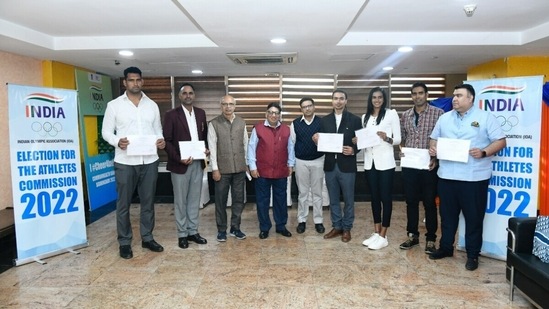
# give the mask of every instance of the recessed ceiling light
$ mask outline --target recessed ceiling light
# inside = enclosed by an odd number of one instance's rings
[[[131,51],[127,50],[121,50],[123,51],[119,51],[119,55],[129,57],[129,56],[133,56],[135,54]]]
[[[383,67],[382,70],[387,71],[393,70],[393,67],[389,66],[385,66],[387,67]]]
[[[286,39],[282,38],[273,38],[272,40],[271,38],[271,43],[276,44],[282,44],[286,43]]]
[[[203,71],[201,70],[196,69],[191,71],[193,72],[191,73],[196,74],[203,74]]]
[[[413,51],[413,48],[408,46],[405,46],[401,47],[397,50],[400,52],[405,53]]]

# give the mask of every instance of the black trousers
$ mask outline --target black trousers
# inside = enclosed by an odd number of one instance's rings
[[[436,168],[430,171],[408,168],[402,168],[402,176],[407,208],[407,233],[410,233],[417,237],[419,236],[418,224],[419,220],[419,204],[422,200],[425,212],[426,238],[427,241],[436,241],[436,234],[438,227],[438,213],[436,205],[437,186],[438,178]]]
[[[440,249],[449,252],[453,252],[455,237],[458,228],[460,211],[462,212],[465,220],[465,245],[468,258],[477,258],[480,253],[482,245],[483,224],[486,208],[488,191],[489,179],[475,182],[439,179],[438,186],[438,191],[441,203],[440,207],[441,225],[441,229],[442,233],[440,243]]]

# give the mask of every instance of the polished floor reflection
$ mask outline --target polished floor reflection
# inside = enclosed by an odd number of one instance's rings
[[[343,243],[339,238],[326,240],[314,230],[314,225],[310,217],[305,234],[296,234],[296,205],[289,210],[290,217],[288,227],[294,237],[287,238],[271,231],[269,238],[260,241],[255,205],[247,204],[243,217],[242,230],[249,237],[242,241],[230,236],[224,244],[217,242],[214,206],[210,205],[200,211],[200,234],[209,240],[207,245],[190,244],[189,249],[178,248],[172,204],[157,204],[155,238],[166,250],[160,254],[142,248],[138,237],[133,242],[134,259],[126,260],[119,257],[115,229],[115,214],[111,213],[88,226],[89,246],[80,250],[79,256],[69,253],[47,259],[45,265],[34,263],[12,268],[0,275],[0,308],[247,308],[532,308],[530,304],[516,291],[514,303],[508,300],[509,286],[505,278],[505,263],[481,256],[479,269],[473,272],[465,270],[466,253],[458,252],[451,258],[433,261],[424,253],[425,242],[423,236],[419,246],[407,251],[399,249],[399,244],[406,239],[404,202],[395,202],[391,228],[388,233],[389,246],[378,251],[369,250],[360,244],[373,230],[369,203],[361,202],[356,204],[356,217],[351,242]],[[138,235],[138,206],[134,205],[132,211],[134,235]],[[330,230],[329,209],[324,209],[326,231]]]

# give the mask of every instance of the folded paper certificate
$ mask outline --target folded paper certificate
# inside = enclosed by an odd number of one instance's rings
[[[156,135],[128,135],[127,138],[129,142],[127,149],[127,155],[131,156],[144,155],[153,155],[157,154],[157,148],[156,143],[157,139],[158,139]]]
[[[180,141],[179,143],[181,158],[183,160],[185,160],[191,157],[195,160],[206,159],[205,149],[206,151],[205,142],[203,141]]]
[[[343,141],[344,135],[337,133],[319,133],[317,148],[319,152],[342,153],[343,151]]]
[[[445,138],[439,138],[437,141],[437,158],[440,160],[444,160],[460,162],[467,163],[469,157],[469,153],[471,142],[470,140],[455,139]]]
[[[358,149],[362,149],[375,146],[380,144],[381,143],[381,139],[377,134],[377,129],[368,128],[365,128],[355,131],[355,134],[357,138],[357,147]]]
[[[405,155],[400,158],[401,162],[401,167],[411,168],[415,169],[428,170],[430,162],[430,157],[428,149],[420,149],[404,147],[400,151]]]

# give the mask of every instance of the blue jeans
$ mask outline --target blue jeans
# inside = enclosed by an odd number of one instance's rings
[[[288,217],[287,202],[287,178],[271,179],[259,177],[260,178],[255,179],[255,183],[257,211],[260,231],[268,232],[272,226],[272,225],[269,215],[269,211],[271,192],[272,187],[273,199],[273,216],[276,226],[276,231],[283,231],[286,227]]]
[[[340,171],[336,164],[334,170],[325,172],[326,185],[328,190],[330,201],[330,213],[333,228],[339,230],[346,230],[350,231],[352,229],[355,215],[354,212],[354,193],[356,173],[353,172],[349,173],[345,173]],[[340,203],[340,190],[343,195],[344,205],[342,213],[342,211]]]
[[[394,168],[387,170],[376,170],[374,164],[370,170],[364,170],[371,194],[371,204],[374,222],[374,224],[381,223],[381,227],[390,227],[390,224],[392,212],[392,198],[393,178],[395,170]]]

